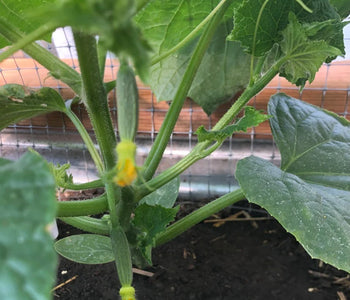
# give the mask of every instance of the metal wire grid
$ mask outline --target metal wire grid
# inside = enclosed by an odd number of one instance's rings
[[[53,116],[50,114],[11,126],[0,133],[0,156],[6,158],[17,159],[30,147],[42,154],[47,160],[57,164],[70,162],[71,166],[70,170],[76,182],[82,182],[95,179],[97,174],[90,156],[77,133],[73,130],[67,119],[61,114]],[[240,139],[232,137],[217,151],[207,158],[197,163],[187,170],[181,178],[180,196],[184,199],[210,199],[231,191],[237,188],[234,173],[236,163],[239,159],[253,154],[269,160],[278,165],[280,161],[280,155],[273,142],[270,133],[258,133],[254,127],[251,132]],[[190,100],[183,110],[187,115],[180,123],[186,123],[187,130],[175,129],[165,153],[165,157],[158,171],[160,171],[172,165],[179,160],[191,150],[195,143],[194,132],[196,128],[196,118],[200,115],[205,126],[210,129],[215,122],[211,116],[203,120],[203,111]],[[69,94],[68,89],[57,80],[47,78],[47,71],[31,59],[32,66],[22,67],[19,61],[27,57],[23,52],[13,56],[10,66],[6,68],[2,63],[0,73],[0,85],[11,83],[14,78],[22,84],[36,89],[48,85],[55,88],[65,97]],[[280,79],[264,90],[272,94],[281,91],[285,91],[294,96],[302,99],[312,93],[318,93],[317,105],[327,108],[329,95],[333,93],[343,93],[344,100],[343,107],[337,107],[335,112],[345,117],[349,117],[349,107],[350,85],[333,89],[328,86],[328,75],[332,70],[333,64],[329,64],[326,69],[324,84],[318,87],[306,87],[301,94],[296,87],[283,87]],[[150,107],[141,107],[141,112],[149,119],[150,128],[146,130],[140,130],[137,137],[138,149],[138,161],[140,165],[147,155],[159,128],[159,116],[166,114],[167,106],[157,104],[155,97],[151,94]],[[74,69],[79,69],[75,59],[76,51],[69,28],[61,28],[53,36],[53,43],[44,45],[60,58],[65,59]],[[115,78],[117,66],[113,56],[108,55],[106,62],[106,71],[111,78]],[[345,42],[348,56],[350,53],[350,26],[346,26],[345,31]],[[116,124],[116,105],[114,97],[111,104],[111,113],[114,124]],[[79,105],[76,112],[83,120],[86,113]],[[260,109],[259,95],[252,99],[252,104]],[[150,93],[149,87],[140,86],[140,93]],[[350,68],[348,63],[341,64],[345,68]],[[33,80],[33,73],[37,77]],[[31,84],[34,80],[35,85]]]

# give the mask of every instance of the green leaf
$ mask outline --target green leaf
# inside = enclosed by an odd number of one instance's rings
[[[132,58],[135,67],[139,75],[143,80],[147,80],[149,68],[149,59],[148,52],[150,49],[144,38],[143,38],[139,29],[131,19],[136,12],[136,7],[134,1],[126,0],[115,1],[111,0],[106,1],[94,0],[83,1],[79,0],[67,0],[65,1],[58,1],[47,9],[43,10],[41,17],[50,22],[56,22],[60,26],[72,26],[72,29],[99,36],[99,41],[104,48],[113,52],[118,56],[128,56]]]
[[[48,225],[54,222],[56,206],[54,181],[46,163],[40,156],[35,153],[27,152],[20,160],[0,165],[0,242],[0,299],[23,299],[42,300],[51,298],[51,288],[55,282],[57,258],[52,246],[52,239],[48,231]]]
[[[350,123],[344,118],[315,106],[301,102],[284,94],[277,94],[271,98],[269,105],[269,113],[274,116],[270,121],[273,134],[277,145],[281,153],[282,159],[281,168],[286,171],[297,175],[308,182],[318,183],[331,186],[350,191],[350,173],[347,162],[350,162]]]
[[[324,61],[326,61],[328,57],[335,57],[341,54],[340,49],[331,46],[323,40],[310,40],[307,35],[306,28],[301,25],[293,14],[289,14],[289,20],[290,22],[286,28],[282,33],[284,39],[280,42],[281,50],[284,56],[284,63],[280,68],[280,75],[284,77],[292,83],[302,87],[304,86],[307,80],[311,83],[314,78],[316,73]],[[309,31],[310,34],[313,31]]]
[[[273,134],[282,156],[282,170],[262,159],[254,157],[250,157],[240,161],[237,166],[236,176],[248,200],[266,208],[289,232],[293,234],[313,258],[317,258],[349,272],[350,268],[350,175],[348,167],[350,163],[350,123],[344,119],[320,108],[289,97],[283,94],[274,95],[269,104],[269,112],[273,117],[270,122]]]
[[[30,118],[42,114],[54,111],[60,111],[65,112],[66,109],[64,101],[60,95],[54,89],[48,88],[43,88],[37,91],[34,91],[20,85],[14,84],[8,84],[0,87],[0,113],[1,117],[0,122],[0,130],[11,124],[15,123],[21,120]]]
[[[350,2],[347,0],[329,0],[329,1],[337,10],[337,11],[342,18],[345,18],[349,16],[350,14]]]
[[[172,221],[173,221],[178,211],[179,207],[171,208],[167,208],[157,205],[152,206],[147,204],[140,204],[135,210],[135,216],[133,220],[133,225],[138,229],[139,233],[137,238],[138,240],[138,249],[149,264],[151,264],[151,250],[154,245],[155,239],[157,235],[165,230],[167,225]]]
[[[165,208],[172,208],[174,204],[177,199],[179,191],[180,181],[179,177],[175,178],[169,182],[145,197],[140,201],[140,205],[145,203],[152,206],[159,205]]]
[[[320,40],[327,41],[328,45],[338,48],[341,52],[336,55],[345,55],[343,28],[349,23],[345,22],[341,22],[340,20],[330,19],[332,20],[328,20],[321,22],[316,22],[303,25],[306,34],[310,40]],[[326,59],[327,63],[332,61],[337,56],[333,56]]]
[[[153,245],[154,237],[159,233],[165,230],[166,226],[172,221],[173,221],[179,208],[180,207],[171,208],[167,208],[157,205],[152,206],[147,204],[140,204],[135,210],[135,215],[133,223],[146,234],[145,238],[143,240],[146,245]]]
[[[38,28],[42,25],[46,23],[42,18],[31,18],[29,17],[32,12],[33,8],[37,9],[41,9],[47,5],[51,4],[55,2],[55,0],[29,0],[31,1],[23,0],[2,0],[0,7],[0,16],[5,22],[9,23],[17,28],[26,35]],[[0,35],[0,49],[10,44],[5,38]],[[51,34],[42,38],[48,41],[50,41]]]
[[[203,108],[206,113],[210,114],[221,104],[229,100],[238,92],[244,89],[249,79],[249,56],[244,54],[238,43],[226,41],[226,37],[232,29],[232,9],[230,6],[222,24],[218,29],[203,59],[188,95],[192,99]],[[187,2],[183,1],[158,0],[150,2],[136,17],[137,23],[142,27],[144,35],[150,43],[153,49],[153,59],[169,51],[186,37],[211,11],[220,1],[205,1],[195,0]],[[149,83],[159,102],[165,100],[169,101],[173,99],[198,39],[196,38],[179,50],[151,67],[151,71]],[[240,1],[234,1],[235,6]]]
[[[265,1],[267,0],[245,0],[235,12],[234,19],[234,27],[232,32],[228,39],[234,41],[239,41],[247,52],[256,56],[261,56],[265,54],[272,48],[275,43],[279,43],[282,40],[281,31],[285,29],[288,23],[288,15],[293,12],[301,23],[309,23],[317,21],[322,21],[330,19],[339,19],[339,15],[335,11],[333,7],[329,4],[328,0],[311,0],[303,1],[307,7],[309,7],[314,13],[307,12],[297,1],[293,0],[289,1],[281,0]]]
[[[248,128],[256,126],[270,118],[270,116],[262,113],[262,110],[256,111],[254,107],[246,106],[245,109],[245,113],[243,117],[239,119],[236,123],[227,126],[223,129],[218,131],[209,131],[205,130],[203,126],[201,126],[197,129],[195,133],[198,137],[198,141],[200,142],[208,140],[211,141],[217,141],[221,142],[235,133],[241,131],[246,132]]]
[[[244,50],[251,54],[254,53],[254,56],[261,56],[270,50],[274,44],[278,42],[280,39],[279,31],[286,27],[288,23],[288,12],[296,6],[300,8],[299,4],[294,3],[294,1],[268,1],[264,9],[262,9],[265,0],[245,0],[235,12],[234,17],[234,27],[232,32],[228,39],[234,41],[240,41]],[[256,23],[259,19],[259,15],[261,15],[259,24]]]
[[[68,259],[79,263],[86,264],[101,264],[110,262],[114,261],[114,256],[112,250],[112,246],[110,238],[105,236],[93,234],[81,234],[67,237],[60,240],[55,243],[55,249],[59,254]]]
[[[312,13],[310,13],[304,10],[305,9],[300,10],[298,9],[293,11],[297,16],[299,21],[303,23],[321,22],[324,21],[331,19],[335,19],[339,20],[341,19],[336,9],[332,6],[331,1],[327,0],[306,0],[302,1],[312,10]]]
[[[67,171],[70,167],[70,165],[69,163],[61,165],[59,164],[58,163],[56,167],[53,163],[49,163],[49,167],[51,172],[55,179],[56,185],[60,187],[63,187],[67,185],[68,184],[73,184],[73,177],[71,174],[69,175],[68,176]]]

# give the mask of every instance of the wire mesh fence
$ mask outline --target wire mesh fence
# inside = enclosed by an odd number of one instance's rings
[[[96,179],[97,173],[89,153],[71,122],[62,113],[52,113],[33,118],[8,127],[0,133],[0,157],[17,159],[30,147],[42,154],[47,160],[57,164],[71,163],[70,171],[77,183]],[[227,140],[222,147],[207,158],[193,165],[181,177],[180,195],[182,199],[206,199],[213,198],[236,189],[237,185],[234,175],[237,160],[252,154],[269,160],[278,165],[280,161],[280,155],[273,141],[269,127],[266,123],[246,133],[236,135]],[[250,104],[259,109],[265,109],[268,98],[277,92],[285,92],[292,96],[333,111],[349,119],[350,75],[350,26],[346,26],[344,30],[345,36],[346,56],[330,64],[322,66],[312,85],[307,85],[302,92],[281,78],[275,78],[262,92],[252,99]],[[201,124],[210,129],[231,104],[222,105],[215,113],[208,117],[199,106],[190,100],[187,100],[179,118],[159,169],[161,171],[174,164],[188,153],[196,143],[195,131]],[[0,64],[0,84],[16,83],[35,88],[47,86],[57,89],[64,99],[69,99],[74,96],[70,89],[59,81],[48,75],[48,71],[21,51]],[[149,87],[139,84],[140,101],[140,123],[137,137],[138,151],[138,163],[142,164],[147,155],[168,108],[168,102],[158,102]],[[51,45],[43,42],[42,45],[69,65],[79,71],[76,52],[70,28],[62,28],[55,31]],[[118,67],[117,59],[109,54],[106,61],[105,80],[114,80]],[[109,95],[111,116],[117,133],[117,110],[114,92]],[[86,111],[79,105],[74,108],[77,114],[89,131],[93,135]]]

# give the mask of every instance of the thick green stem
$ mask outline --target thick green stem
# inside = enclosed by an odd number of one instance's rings
[[[84,142],[96,166],[100,174],[100,176],[103,172],[103,163],[99,154],[94,144],[84,126],[74,112],[73,113],[69,107],[65,110],[67,115],[75,126]]]
[[[222,19],[223,16],[227,8],[232,2],[227,0],[207,25],[193,53],[187,68],[178,89],[164,120],[162,125],[144,165],[145,170],[142,175],[145,180],[149,180],[154,174],[158,166],[168,142],[181,110],[196,73],[199,67],[203,57],[215,32]]]
[[[201,29],[203,29],[206,24],[211,20],[216,13],[224,4],[227,0],[221,0],[218,4],[203,21],[199,24],[181,41],[175,46],[169,50],[151,61],[151,65],[157,64],[159,62],[170,55],[174,53],[181,48],[190,41],[197,36]]]
[[[211,202],[200,208],[171,225],[164,232],[157,236],[156,241],[156,246],[163,244],[173,239],[190,228],[212,215],[216,213],[224,208],[246,198],[241,189],[238,189],[221,197]]]
[[[109,111],[107,96],[101,75],[99,65],[96,41],[95,37],[81,32],[74,32],[74,37],[77,50],[84,90],[84,93],[82,97],[87,109],[97,140],[99,144],[104,163],[104,171],[106,172],[110,171],[115,167],[116,161],[115,149],[116,143],[116,138]],[[116,203],[119,197],[117,196],[116,192],[120,190],[112,184],[109,183],[105,185],[111,224],[113,227],[119,224],[116,211]]]
[[[56,217],[67,217],[84,216],[102,213],[107,211],[108,207],[107,198],[105,194],[100,196],[92,199],[87,200],[71,201],[57,201],[57,208]]]
[[[81,217],[65,217],[59,218],[59,219],[68,224],[82,230],[93,233],[104,235],[109,235],[110,231],[109,227],[106,221],[105,221],[98,219],[85,216]]]
[[[125,231],[127,230],[130,224],[131,216],[132,212],[136,205],[135,198],[135,194],[134,190],[130,187],[126,187],[122,189],[121,190],[121,198],[117,206],[117,214],[120,225],[122,226]]]
[[[59,186],[61,188],[68,190],[73,190],[77,191],[81,190],[92,189],[100,188],[104,187],[104,183],[101,179],[97,179],[97,180],[92,181],[79,184],[71,184],[67,183]]]
[[[83,83],[84,91],[82,98],[86,106],[97,139],[104,162],[105,171],[111,170],[115,165],[115,150],[116,140],[114,131],[109,111],[107,96],[100,73],[95,37],[81,32],[74,32],[74,36]]]
[[[51,53],[42,47],[35,43],[31,43],[23,47],[23,50],[34,59],[50,71],[53,76],[61,80],[73,89],[74,92],[80,95],[81,91],[81,78],[78,72],[73,69]],[[14,43],[18,42],[24,38],[23,34],[16,28],[9,23],[0,18],[0,32],[9,42]]]
[[[106,187],[107,198],[111,221],[112,227],[119,226],[119,224],[118,215],[116,210],[116,206],[119,201],[120,203],[121,194],[121,190],[112,183],[108,183],[105,187]]]

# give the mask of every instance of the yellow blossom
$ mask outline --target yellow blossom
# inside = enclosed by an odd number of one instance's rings
[[[116,149],[118,157],[117,165],[116,169],[117,173],[113,180],[116,184],[122,187],[126,186],[131,185],[134,180],[136,179],[137,175],[137,168],[135,162],[136,150],[136,146],[134,142],[127,140],[123,140],[117,145]]]

